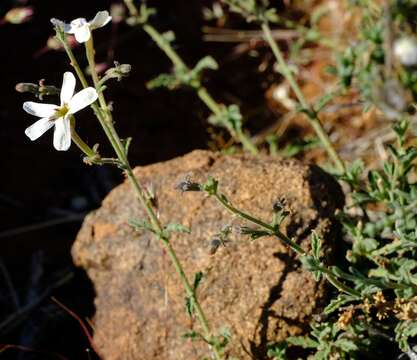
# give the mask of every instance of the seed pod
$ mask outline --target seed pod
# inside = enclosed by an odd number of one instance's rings
[[[219,239],[215,238],[210,241],[209,249],[209,253],[210,255],[214,255],[215,254],[222,243],[223,242]]]

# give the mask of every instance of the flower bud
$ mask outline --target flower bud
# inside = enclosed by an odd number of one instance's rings
[[[201,191],[201,185],[192,181],[188,179],[182,181],[177,184],[176,189],[180,190],[181,192],[192,191]]]
[[[15,85],[15,90],[20,93],[30,92],[31,93],[36,93],[38,90],[39,86],[35,84],[29,83],[19,83]]]
[[[278,213],[284,210],[286,206],[286,202],[285,198],[281,197],[283,198],[281,198],[274,202],[273,207],[273,211],[277,213]]]
[[[28,6],[29,7],[17,7],[12,9],[7,12],[4,18],[5,22],[13,24],[21,24],[31,20],[32,17],[34,13],[33,8]]]
[[[106,71],[106,77],[111,78],[115,78],[119,81],[124,77],[128,76],[131,70],[131,65],[129,64],[120,64],[117,62],[114,63],[115,67],[111,68]]]
[[[123,21],[126,16],[125,11],[126,10],[124,6],[121,4],[112,4],[110,10],[110,14],[112,18],[112,22],[115,24],[117,24]]]
[[[210,255],[214,255],[217,251],[220,246],[221,244],[222,246],[222,241],[220,239],[216,238],[210,241],[209,248],[209,253]]]
[[[37,84],[29,83],[19,83],[15,86],[15,90],[18,92],[23,93],[28,92],[33,94],[38,98],[42,100],[44,96],[51,95],[57,95],[60,93],[60,89],[59,89],[54,86],[45,85],[43,78],[42,80],[40,80],[38,86]]]
[[[403,37],[398,39],[394,41],[393,50],[394,54],[398,59],[402,65],[407,66],[412,66],[417,64],[417,42],[415,38],[411,37]]]
[[[64,48],[62,44],[55,36],[52,36],[48,38],[46,45],[47,49],[58,51],[59,50],[64,50]],[[71,49],[76,47],[77,45],[77,43],[74,37],[72,36],[68,36],[67,39],[68,44]]]

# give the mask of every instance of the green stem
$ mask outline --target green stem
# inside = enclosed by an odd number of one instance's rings
[[[205,104],[208,107],[212,113],[218,116],[221,115],[222,111],[221,107],[212,97],[208,92],[205,87],[200,86],[197,91],[197,94],[199,97]]]
[[[124,0],[124,2],[131,16],[138,16],[138,11],[134,3],[133,4],[133,0]]]
[[[92,149],[82,140],[78,134],[75,129],[75,120],[74,116],[71,116],[70,120],[71,136],[72,140],[83,153],[91,160],[98,157],[98,154]]]
[[[197,90],[198,97],[205,103],[205,105],[209,108],[211,112],[217,116],[221,116],[222,112],[222,108],[211,96],[207,91],[206,88],[200,85]],[[259,151],[247,135],[243,132],[241,128],[236,129],[228,128],[229,132],[231,133],[232,137],[238,140],[243,146],[249,152],[254,155],[258,155]]]
[[[143,29],[166,55],[177,69],[182,69],[189,72],[190,70],[181,58],[175,51],[167,40],[152,26],[148,24],[144,24]],[[208,92],[206,88],[199,83],[195,88],[199,97],[205,104],[209,108],[211,112],[217,116],[221,116],[222,112],[222,106],[216,102]],[[257,148],[242,130],[236,131],[228,127],[228,129],[233,138],[240,142],[245,149],[256,156],[259,152]],[[132,11],[130,15],[133,15]]]
[[[220,195],[216,192],[214,196],[218,202],[233,214],[238,216],[241,218],[259,226],[271,232],[271,234],[276,236],[300,256],[307,256],[307,253],[297,244],[284,234],[278,229],[273,226],[242,211],[236,208],[227,201],[224,196]],[[357,291],[339,281],[329,269],[325,267],[321,267],[320,270],[323,274],[326,279],[335,287],[340,291],[359,298],[361,294]]]
[[[149,24],[144,24],[143,27],[144,30],[152,39],[171,61],[175,67],[189,70],[187,66],[180,57],[174,50],[170,44],[154,27]]]
[[[188,296],[192,298],[195,305],[195,311],[201,325],[205,334],[206,338],[211,339],[212,335],[208,321],[196,296],[193,288],[189,281],[175,252],[168,239],[163,236],[163,228],[156,214],[148,200],[146,194],[138,180],[134,175],[122,143],[113,125],[112,117],[103,93],[98,91],[100,107],[99,109],[96,104],[92,106],[100,123],[104,130],[120,162],[123,166],[126,174],[131,185],[140,204],[144,209],[159,239],[166,250],[178,274]],[[86,44],[86,52],[89,65],[95,87],[98,89],[100,80],[96,71],[95,63],[93,38],[92,35],[90,39]],[[65,48],[73,66],[84,87],[89,86],[82,71],[69,46]],[[211,346],[216,360],[222,360],[221,352],[217,345]]]
[[[340,291],[358,298],[362,297],[361,296],[360,292],[359,292],[348,286],[347,286],[337,279],[337,278],[327,267],[323,266],[322,265],[319,269],[323,274],[326,279],[335,287]]]
[[[243,131],[240,127],[238,130],[237,128],[236,135],[237,139],[241,142],[242,146],[253,155],[257,155],[259,154],[259,150],[258,149],[250,139]]]
[[[87,88],[89,86],[86,78],[78,63],[78,62],[70,46],[69,45],[63,30],[56,28],[57,35],[57,39],[61,42],[70,60],[70,64],[74,69],[83,87],[83,88]]]
[[[284,234],[278,229],[273,226],[242,211],[238,209],[225,200],[225,198],[217,193],[214,194],[214,195],[218,202],[219,202],[228,210],[233,214],[238,216],[243,219],[253,223],[269,231],[278,238],[291,248],[295,252],[300,255],[306,255],[305,251],[297,244]]]
[[[281,73],[285,78],[294,92],[302,108],[306,110],[308,119],[310,123],[339,172],[344,173],[345,171],[345,165],[335,150],[328,136],[322,126],[318,115],[311,107],[306,100],[302,92],[284,58],[275,40],[272,35],[268,22],[264,21],[261,26],[265,39],[268,43],[278,63]]]

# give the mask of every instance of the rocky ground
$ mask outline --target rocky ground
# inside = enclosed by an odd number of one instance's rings
[[[229,156],[203,151],[194,151],[188,155],[165,162],[134,169],[143,184],[151,185],[157,195],[157,211],[163,223],[171,222],[185,225],[191,229],[191,234],[179,234],[172,237],[172,243],[190,278],[200,270],[204,274],[198,296],[214,329],[228,327],[233,337],[227,354],[243,359],[262,359],[266,357],[266,345],[270,342],[279,341],[290,335],[302,334],[311,317],[319,312],[326,293],[322,283],[315,282],[311,274],[302,269],[294,254],[276,238],[267,237],[252,241],[248,237],[231,232],[230,241],[213,255],[210,251],[210,244],[224,226],[230,225],[235,229],[244,224],[218,205],[214,200],[199,192],[181,193],[175,188],[176,184],[187,177],[203,183],[210,175],[219,180],[221,190],[238,207],[267,221],[273,217],[272,205],[284,196],[292,213],[285,225],[286,233],[307,250],[310,245],[309,235],[313,229],[323,237],[326,257],[333,253],[338,240],[334,219],[335,210],[340,209],[344,201],[341,190],[334,180],[316,167],[304,165],[297,161],[267,157]],[[199,326],[185,312],[184,291],[169,259],[150,232],[138,232],[128,225],[129,219],[144,219],[146,214],[138,207],[128,183],[124,183],[113,190],[105,199],[101,208],[87,216],[73,247],[74,262],[86,270],[96,290],[94,326],[95,330],[94,341],[104,358],[113,360],[188,359],[202,358],[207,349],[204,343],[183,339],[181,335]]]

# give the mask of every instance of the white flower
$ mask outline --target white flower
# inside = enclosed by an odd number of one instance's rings
[[[404,66],[412,66],[417,64],[417,42],[415,38],[411,37],[405,37],[397,39],[394,43],[393,50],[394,54]]]
[[[83,43],[89,40],[91,36],[91,31],[95,29],[100,28],[106,25],[112,18],[107,11],[99,11],[96,15],[92,21],[88,21],[84,18],[78,18],[74,20],[67,24],[60,20],[53,18],[51,21],[53,25],[62,27],[65,33],[74,34],[75,38],[79,43]]]
[[[84,89],[74,95],[76,80],[74,76],[71,72],[65,72],[63,78],[63,82],[60,95],[61,102],[60,106],[49,104],[30,102],[25,102],[22,107],[27,113],[42,118],[36,122],[25,130],[25,134],[33,141],[38,138],[49,129],[54,126],[53,144],[56,150],[65,151],[69,149],[71,141],[70,116],[80,110],[95,102],[98,96],[97,92],[94,88],[90,87]]]

